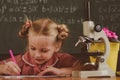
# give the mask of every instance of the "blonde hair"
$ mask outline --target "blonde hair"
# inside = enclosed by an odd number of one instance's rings
[[[34,33],[37,35],[52,36],[54,37],[56,41],[61,41],[65,39],[67,37],[68,37],[69,30],[68,29],[66,25],[62,24],[58,24],[53,21],[50,19],[46,18],[42,18],[42,19],[37,20],[33,22],[29,20],[30,21],[28,21],[24,24],[19,32],[19,36],[22,38],[28,38],[29,33],[33,32]]]

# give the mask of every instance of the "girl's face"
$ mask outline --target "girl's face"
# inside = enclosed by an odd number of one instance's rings
[[[42,36],[43,35],[39,36],[38,36],[30,34],[28,40],[28,46],[30,55],[33,59],[36,64],[42,64],[49,60],[53,55],[57,49],[57,46],[56,48],[54,40],[50,37]]]

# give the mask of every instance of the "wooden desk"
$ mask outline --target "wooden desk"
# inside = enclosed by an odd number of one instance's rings
[[[0,78],[0,80],[120,80],[120,77],[116,77],[106,78],[85,78],[81,79],[83,78],[77,78],[67,77],[65,78]]]

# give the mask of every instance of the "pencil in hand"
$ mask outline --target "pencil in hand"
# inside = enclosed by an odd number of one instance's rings
[[[13,54],[12,50],[9,50],[10,55],[12,59],[12,61],[16,63],[16,60]]]
[[[12,50],[9,50],[9,53],[11,57],[13,62],[16,63],[16,60]],[[17,74],[20,75],[20,73]]]

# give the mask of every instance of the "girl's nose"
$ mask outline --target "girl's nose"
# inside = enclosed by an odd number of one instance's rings
[[[35,55],[36,58],[41,58],[43,56],[39,53],[41,52],[36,52]]]

